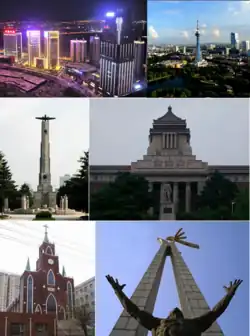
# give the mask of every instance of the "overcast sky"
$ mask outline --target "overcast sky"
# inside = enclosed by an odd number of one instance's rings
[[[73,224],[74,228],[72,230],[72,222],[65,222],[48,222],[48,235],[50,242],[55,243],[55,247],[56,253],[59,257],[59,267],[61,273],[63,265],[65,267],[66,275],[74,278],[75,286],[87,280],[95,275],[95,222],[81,222]],[[36,267],[36,261],[39,255],[39,247],[42,243],[44,238],[44,226],[46,222],[36,224],[26,221],[3,221],[0,224],[0,253],[1,257],[0,266],[0,271],[13,273],[21,275],[25,269],[28,256],[30,260],[31,271],[35,271]],[[6,251],[11,251],[6,258]]]
[[[13,178],[19,186],[25,182],[30,184],[34,190],[37,188],[38,182],[40,149],[41,135],[41,121],[34,119],[46,114],[57,119],[50,122],[50,142],[51,164],[52,183],[53,187],[59,187],[59,177],[68,174],[73,175],[80,167],[78,161],[83,151],[88,151],[89,145],[89,100],[86,98],[82,99],[70,98],[38,98],[34,99],[28,98],[16,98],[10,99],[0,98],[0,150],[5,154],[13,174]]]
[[[182,98],[174,99],[160,98],[154,99],[140,98],[121,98],[119,99],[94,99],[90,101],[90,164],[95,165],[128,165],[132,162],[141,159],[147,150],[149,130],[152,125],[153,120],[163,116],[167,111],[169,105],[172,105],[173,112],[178,116],[187,120],[187,124],[191,131],[191,143],[193,150],[193,154],[200,160],[207,162],[211,165],[248,165],[249,159],[248,141],[249,139],[249,99],[221,99],[217,98],[213,99],[180,99]]]

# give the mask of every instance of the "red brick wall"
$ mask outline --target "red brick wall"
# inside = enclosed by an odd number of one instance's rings
[[[35,328],[36,324],[45,324],[47,325],[48,335],[51,336],[56,336],[57,334],[57,328],[55,316],[50,315],[30,314],[23,313],[5,312],[0,312],[0,335],[3,336],[11,336],[10,331],[10,329],[11,323],[24,324],[26,327],[26,332],[23,336],[30,336],[30,318],[31,320],[31,332],[32,330],[31,336],[36,336]],[[6,332],[6,317],[7,319],[7,335]]]

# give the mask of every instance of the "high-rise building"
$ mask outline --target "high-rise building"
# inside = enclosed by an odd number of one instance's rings
[[[197,19],[197,25],[195,34],[196,38],[196,53],[195,62],[198,63],[202,60],[201,54],[200,39],[199,23]]]
[[[241,43],[241,47],[243,52],[247,52],[250,48],[250,41],[242,41]]]
[[[29,66],[36,66],[36,58],[42,57],[41,56],[41,31],[29,30],[27,32],[27,37],[28,55],[28,60]]]
[[[0,272],[0,311],[6,311],[7,308],[12,301],[19,295],[20,277],[19,275],[8,273]]]
[[[95,323],[95,277],[92,277],[92,278],[80,284],[75,287],[75,303],[76,307],[84,307],[84,308],[86,312],[90,317],[91,323],[93,326]]]
[[[7,56],[13,56],[15,57],[15,61],[20,61],[22,57],[22,33],[20,32],[18,32],[14,29],[5,29],[3,34],[4,50],[4,55]]]
[[[90,44],[89,55],[90,63],[98,67],[100,66],[100,37],[98,36],[91,36],[90,39]]]
[[[64,185],[67,181],[71,179],[71,175],[67,174],[63,175],[65,176],[60,177],[60,187]]]
[[[103,96],[123,96],[127,95],[131,93],[133,89],[134,79],[134,43],[130,42],[124,38],[122,38],[122,26],[123,20],[120,16],[116,18],[117,32],[117,38],[115,42],[105,41],[101,42],[100,74],[100,85],[103,91]]]
[[[86,62],[87,56],[87,41],[83,39],[84,40],[71,40],[70,43],[70,56],[72,61],[75,62],[82,63]]]
[[[146,45],[144,41],[134,41],[134,79],[136,80],[140,80],[145,78],[145,66],[144,68],[145,63],[146,49]]]
[[[46,68],[49,69],[54,69],[59,68],[59,31],[45,31],[44,34],[44,42],[45,46],[44,50],[44,54],[46,61]]]
[[[20,293],[8,308],[8,311],[32,314],[35,313],[45,315],[43,314],[55,315],[58,320],[62,320],[73,317],[74,301],[74,280],[66,275],[64,267],[62,268],[62,272],[59,271],[59,258],[56,254],[55,248],[55,244],[50,242],[48,238],[47,230],[46,228],[44,239],[39,248],[39,256],[36,263],[36,270],[31,270],[29,259],[28,260],[24,271],[20,278]]]
[[[230,37],[231,44],[232,48],[239,49],[239,34],[234,32],[231,32]]]

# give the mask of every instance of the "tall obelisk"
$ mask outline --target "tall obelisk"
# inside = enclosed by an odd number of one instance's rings
[[[49,121],[56,119],[45,115],[42,117],[36,117],[36,119],[41,120],[41,137],[40,154],[40,158],[39,179],[38,177],[39,183],[37,188],[37,192],[34,193],[34,208],[41,208],[46,207],[55,208],[56,204],[56,192],[54,192],[51,183],[50,158],[50,153],[49,130]]]

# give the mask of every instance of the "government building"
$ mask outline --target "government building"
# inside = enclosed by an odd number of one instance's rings
[[[220,165],[212,166],[196,157],[192,152],[191,141],[191,132],[187,125],[186,120],[180,118],[174,114],[170,105],[166,114],[159,118],[153,121],[152,127],[149,131],[149,143],[146,154],[139,160],[126,166],[107,166],[96,165],[90,166],[90,188],[92,194],[99,190],[108,183],[115,181],[116,177],[118,173],[129,172],[142,176],[148,180],[150,190],[154,194],[155,205],[152,211],[160,219],[175,219],[175,215],[177,211],[184,212],[190,212],[194,207],[196,196],[201,193],[208,178],[211,174],[217,171],[224,175],[228,179],[237,184],[239,188],[249,187],[249,166],[226,166]]]

